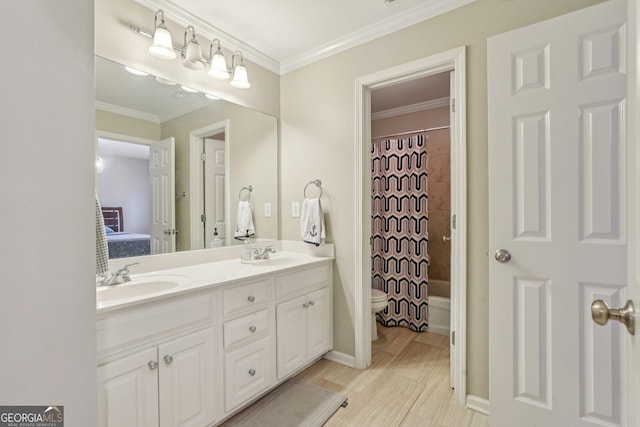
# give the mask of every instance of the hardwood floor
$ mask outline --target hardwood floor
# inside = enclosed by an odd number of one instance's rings
[[[351,426],[356,427],[422,427],[433,426],[462,427],[483,427],[489,425],[487,416],[465,408],[455,403],[453,391],[449,386],[449,350],[448,337],[430,332],[418,333],[402,327],[387,328],[378,324],[379,339],[372,344],[372,366],[365,370],[356,370],[337,363],[322,359],[299,374],[297,378],[346,395],[349,403],[346,408],[340,408],[324,426],[331,427]]]

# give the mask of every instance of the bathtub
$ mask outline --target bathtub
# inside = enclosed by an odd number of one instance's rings
[[[439,280],[429,279],[428,284],[428,292],[429,322],[428,331],[445,335],[450,335],[450,282]]]

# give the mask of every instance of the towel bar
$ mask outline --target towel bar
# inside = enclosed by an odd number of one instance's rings
[[[319,198],[321,198],[323,193],[322,190],[322,183],[320,179],[316,179],[309,182],[305,185],[303,193],[305,198],[307,198],[306,192],[309,185],[313,184],[317,186],[320,190],[320,194]]]
[[[240,199],[238,200],[242,200],[241,196],[243,191],[246,190],[248,191],[247,201],[251,200],[250,199],[251,193],[253,189],[252,185],[250,185],[246,187],[242,187],[239,192],[238,198]]]

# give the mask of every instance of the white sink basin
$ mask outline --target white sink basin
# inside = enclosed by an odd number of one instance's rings
[[[101,287],[98,287],[96,293],[98,302],[102,302],[140,297],[159,293],[176,288],[182,284],[186,283],[188,279],[183,276],[151,276],[132,278],[132,281],[121,284]]]

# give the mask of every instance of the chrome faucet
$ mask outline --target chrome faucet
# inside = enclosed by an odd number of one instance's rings
[[[269,254],[274,253],[276,253],[276,251],[272,245],[263,248],[262,249],[258,248],[255,249],[253,259],[256,260],[264,260],[269,259]]]
[[[104,275],[98,286],[109,286],[122,283],[127,282],[131,280],[130,274],[129,267],[134,265],[138,265],[140,263],[134,263],[127,264],[119,269],[109,277],[108,273]]]

